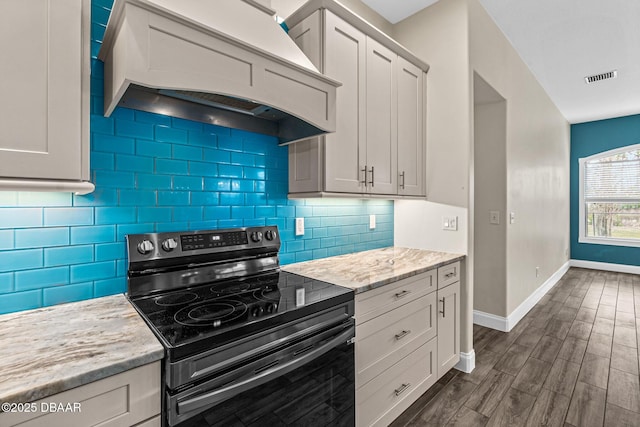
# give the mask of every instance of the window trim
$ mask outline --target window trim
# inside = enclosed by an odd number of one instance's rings
[[[596,158],[606,157],[629,151],[636,149],[640,149],[640,144],[631,145],[602,152],[594,154],[590,156],[578,159],[579,165],[579,226],[578,243],[618,246],[633,247],[640,247],[640,239],[628,239],[608,237],[590,237],[586,236],[584,189],[584,166],[586,162]]]

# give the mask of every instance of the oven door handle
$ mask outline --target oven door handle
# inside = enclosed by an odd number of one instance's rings
[[[329,351],[348,342],[354,335],[354,327],[352,326],[347,329],[321,346],[287,362],[262,371],[251,377],[201,395],[181,401],[177,401],[177,412],[180,414],[185,414],[203,407],[213,405],[252,388],[265,383],[279,376],[292,371],[320,357]]]

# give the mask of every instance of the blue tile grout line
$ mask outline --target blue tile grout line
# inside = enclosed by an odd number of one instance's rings
[[[91,178],[96,186],[95,193],[83,196],[61,193],[0,192],[0,314],[120,293],[126,291],[126,250],[124,240],[126,234],[268,225],[279,226],[282,242],[280,261],[284,264],[385,247],[393,245],[393,202],[385,200],[331,199],[287,200],[288,179],[287,148],[278,146],[275,138],[248,132],[121,108],[116,109],[110,118],[103,117],[103,63],[96,59],[113,0],[92,0],[91,152]],[[294,236],[295,217],[305,217],[305,236]],[[376,230],[368,228],[370,214],[376,214]]]

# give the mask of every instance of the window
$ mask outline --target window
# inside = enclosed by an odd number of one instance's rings
[[[627,246],[640,246],[640,144],[601,153],[579,160],[580,174],[580,242]]]

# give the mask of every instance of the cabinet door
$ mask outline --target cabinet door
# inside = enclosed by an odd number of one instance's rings
[[[85,171],[83,165],[82,140],[88,141],[88,128],[82,124],[87,112],[83,112],[83,98],[87,101],[88,89],[82,78],[89,66],[84,56],[90,40],[83,38],[83,11],[89,17],[89,2],[81,0],[2,0],[0,4],[0,77],[0,98],[3,102],[0,106],[0,177],[80,180],[88,178],[88,163]]]
[[[366,127],[367,149],[366,164],[368,169],[367,180],[367,189],[370,194],[397,194],[397,65],[397,55],[371,38],[367,38],[367,60],[366,69],[367,73],[366,96]]]
[[[325,10],[325,65],[324,74],[341,82],[342,86],[337,89],[336,106],[336,132],[325,136],[325,190],[331,192],[363,193],[365,189],[364,184],[364,170],[366,157],[365,136],[365,110],[364,106],[366,49],[366,36],[350,25],[330,12]]]
[[[460,289],[460,284],[457,282],[437,291],[438,299],[438,322],[437,326],[438,356],[438,377],[440,377],[453,367],[459,360],[460,312],[460,303],[459,299]]]
[[[419,196],[425,195],[424,172],[424,156],[425,144],[423,122],[424,122],[423,77],[422,70],[399,56],[398,61],[398,187],[398,194]]]

